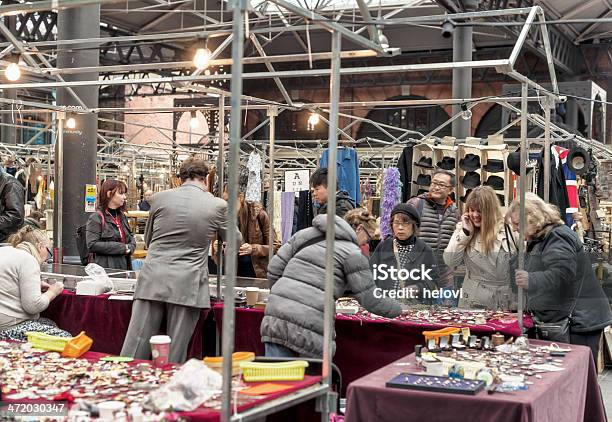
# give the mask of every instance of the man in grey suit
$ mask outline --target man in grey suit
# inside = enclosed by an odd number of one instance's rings
[[[120,355],[148,359],[150,355],[149,337],[158,333],[164,313],[167,317],[167,333],[172,339],[169,361],[179,363],[186,361],[188,344],[199,318],[201,309],[210,307],[208,279],[208,253],[211,239],[216,232],[225,240],[228,227],[226,202],[208,192],[207,178],[208,168],[203,161],[189,158],[181,164],[179,175],[183,183],[181,187],[157,193],[151,207],[145,234],[145,242],[148,247],[148,254],[137,283],[129,328]],[[240,233],[234,222],[229,231],[241,239]]]

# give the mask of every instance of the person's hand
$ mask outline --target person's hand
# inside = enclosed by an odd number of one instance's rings
[[[462,227],[465,231],[469,232],[470,236],[473,232],[473,224],[470,219],[468,213],[464,213],[461,217]]]
[[[50,285],[49,283],[44,280],[42,280],[41,283],[41,290],[43,293],[47,291],[49,289]]]
[[[253,248],[251,244],[245,243],[241,245],[239,249],[239,255],[251,255],[253,251]]]
[[[517,286],[522,288],[524,289],[528,289],[529,287],[529,274],[527,271],[521,270],[516,270],[515,273],[515,278]]]
[[[57,296],[63,292],[64,288],[64,284],[61,282],[57,282],[49,286],[49,291],[55,296]]]

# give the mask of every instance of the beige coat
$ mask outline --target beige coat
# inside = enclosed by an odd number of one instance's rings
[[[155,194],[145,232],[145,242],[148,247],[148,255],[139,276],[134,298],[166,302],[186,306],[201,308],[210,308],[210,300],[208,284],[208,254],[211,238],[218,232],[222,239],[226,239],[227,221],[227,203],[204,190],[198,185],[191,182],[187,182],[180,187]],[[229,229],[241,240],[241,234],[233,223]]]
[[[465,235],[462,228],[462,224],[460,221],[444,253],[444,261],[450,267],[455,267],[464,264],[467,269],[462,288],[462,294],[459,301],[459,308],[477,308],[498,309],[515,308],[517,299],[511,288],[511,278],[509,244],[511,253],[515,255],[516,249],[511,241],[507,242],[504,224],[499,225],[497,238],[494,244],[493,251],[488,254],[484,254],[484,245],[481,241],[479,236],[470,244],[471,237]],[[518,233],[513,232],[514,240],[518,242]]]

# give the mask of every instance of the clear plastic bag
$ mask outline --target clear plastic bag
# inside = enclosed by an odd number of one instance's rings
[[[114,290],[114,286],[111,280],[106,273],[104,269],[100,265],[93,263],[89,263],[84,269],[87,274],[93,281],[100,284],[104,286],[107,292]]]
[[[179,371],[164,385],[157,389],[151,392],[145,401],[145,407],[156,412],[167,411],[193,411],[215,395],[220,394],[222,387],[222,376],[209,368],[200,360],[192,359],[183,365]]]

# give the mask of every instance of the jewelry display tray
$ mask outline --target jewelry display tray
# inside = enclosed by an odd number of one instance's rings
[[[482,381],[470,380],[452,380],[448,377],[435,376],[403,373],[397,376],[385,383],[385,387],[417,390],[468,395],[474,395],[484,388],[486,384]]]

